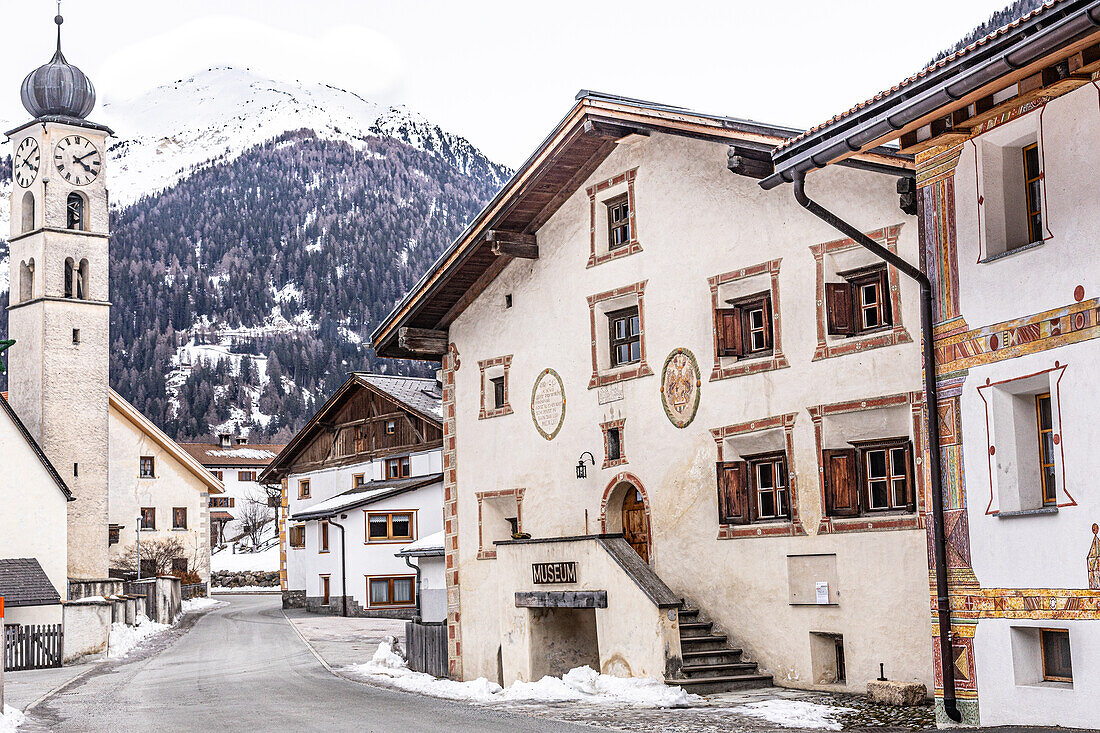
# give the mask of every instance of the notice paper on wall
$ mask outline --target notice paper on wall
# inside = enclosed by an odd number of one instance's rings
[[[828,582],[816,582],[815,586],[816,590],[816,604],[829,604],[829,586]]]

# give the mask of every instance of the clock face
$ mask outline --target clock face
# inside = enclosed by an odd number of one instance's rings
[[[26,137],[19,145],[15,153],[13,165],[13,174],[18,185],[24,188],[29,187],[36,179],[40,165],[40,152],[37,140],[31,137]]]
[[[58,171],[66,181],[75,185],[85,185],[92,182],[98,175],[102,166],[102,155],[92,142],[79,135],[71,135],[64,138],[55,146],[55,161]]]

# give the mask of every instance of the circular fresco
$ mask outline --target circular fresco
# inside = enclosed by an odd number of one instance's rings
[[[565,410],[566,402],[564,386],[560,376],[552,369],[548,368],[539,373],[533,386],[531,398],[531,413],[534,424],[539,433],[547,440],[551,440],[559,433],[565,418]]]
[[[669,420],[678,428],[685,428],[693,421],[697,413],[700,396],[701,378],[698,364],[692,352],[684,348],[678,348],[670,353],[664,364],[661,377],[661,397],[665,412]]]

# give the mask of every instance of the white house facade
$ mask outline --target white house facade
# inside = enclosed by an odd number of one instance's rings
[[[856,692],[878,676],[931,686],[932,670],[928,649],[922,406],[916,288],[854,242],[805,216],[790,197],[761,192],[756,179],[768,171],[770,149],[795,131],[584,92],[567,117],[373,336],[378,354],[443,360],[445,508],[451,674],[461,679],[531,680],[587,663],[607,673],[661,678],[701,691],[770,684]],[[880,244],[914,261],[917,257],[917,222],[899,209],[895,179],[907,174],[905,161],[875,150],[828,176]]]
[[[442,530],[442,479],[440,391],[436,380],[354,373],[260,476],[261,483],[282,483],[284,496],[280,534],[284,556],[284,605],[321,613],[412,618],[417,613],[417,568],[395,555],[405,547]],[[426,586],[436,589],[443,584],[442,568],[435,568]]]

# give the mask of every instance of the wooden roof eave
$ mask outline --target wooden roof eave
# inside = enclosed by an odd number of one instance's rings
[[[394,309],[371,336],[377,355],[386,357],[424,359],[429,357],[405,350],[398,343],[398,330],[405,325],[436,330],[449,325],[509,262],[509,258],[490,254],[484,240],[486,231],[496,228],[531,233],[543,225],[571,194],[576,191],[615,147],[614,129],[619,129],[624,137],[631,132],[660,132],[719,142],[736,142],[771,148],[787,138],[794,131],[726,118],[703,115],[676,108],[640,105],[595,97],[581,97],[570,111],[495,197]],[[510,217],[540,185],[549,171],[570,152],[570,146],[587,133],[603,140],[568,179],[560,184],[556,193],[542,204],[533,206],[521,217]],[[427,313],[427,305],[469,264],[480,257],[483,264],[474,277],[468,272],[456,289],[462,292],[446,307]],[[872,162],[911,169],[912,163],[881,151],[871,151],[858,157]],[[592,130],[590,125],[605,126],[606,130]]]

